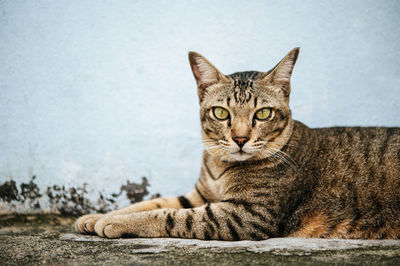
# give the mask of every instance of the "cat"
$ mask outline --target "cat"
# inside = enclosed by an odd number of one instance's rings
[[[400,239],[400,128],[363,127],[343,127],[312,129],[301,123],[292,119],[289,107],[289,97],[291,90],[290,78],[299,53],[299,47],[291,51],[273,68],[267,72],[250,71],[224,75],[203,56],[195,52],[189,52],[189,60],[198,88],[202,136],[205,148],[203,155],[200,177],[191,192],[179,197],[161,198],[140,202],[123,209],[104,214],[89,214],[78,219],[74,225],[79,233],[95,234],[108,238],[131,237],[172,237],[211,240],[262,240],[274,237],[306,237],[361,239]]]

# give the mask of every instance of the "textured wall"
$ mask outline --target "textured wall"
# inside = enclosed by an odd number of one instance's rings
[[[184,193],[193,186],[200,170],[201,146],[196,87],[187,61],[187,51],[194,50],[206,56],[224,73],[246,70],[267,70],[273,66],[293,47],[301,46],[301,53],[292,78],[293,88],[291,103],[294,117],[313,127],[340,125],[364,125],[399,126],[400,92],[400,22],[398,1],[178,1],[11,1],[0,1],[0,186],[3,200],[14,199],[15,205],[22,203],[29,208],[36,208],[35,198],[40,198],[42,208],[48,205],[49,195],[54,193],[68,202],[86,182],[87,198],[96,206],[100,191],[105,196],[120,192],[122,185],[126,185],[120,196],[114,197],[120,205],[127,205],[122,196],[129,191],[127,181],[142,184],[142,176],[147,177],[149,194],[170,195]],[[10,193],[15,188],[19,193]],[[30,183],[32,175],[37,177]]]

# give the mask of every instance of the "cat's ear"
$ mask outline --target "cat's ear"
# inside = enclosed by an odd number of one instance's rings
[[[284,91],[287,96],[289,96],[290,92],[290,80],[294,66],[297,60],[300,49],[301,48],[295,48],[289,52],[272,70],[263,80],[263,81],[268,83],[277,85]]]
[[[193,74],[196,80],[198,88],[198,94],[201,101],[203,98],[207,88],[212,85],[221,82],[228,81],[228,78],[224,75],[215,67],[202,55],[196,52],[189,52],[189,60]]]

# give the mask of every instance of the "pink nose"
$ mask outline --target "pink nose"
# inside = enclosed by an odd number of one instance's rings
[[[245,136],[240,137],[236,136],[236,137],[231,138],[237,143],[240,148],[242,148],[244,145],[249,139],[248,137],[243,137]]]

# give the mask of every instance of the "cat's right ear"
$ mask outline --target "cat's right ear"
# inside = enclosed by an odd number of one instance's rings
[[[214,84],[219,83],[224,81],[228,81],[228,78],[224,75],[214,66],[203,56],[196,52],[189,52],[189,60],[193,74],[196,80],[198,88],[198,94],[201,102],[202,98],[203,99],[208,87]]]

